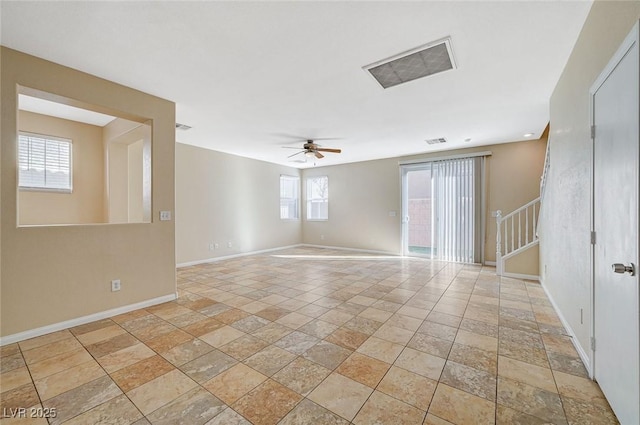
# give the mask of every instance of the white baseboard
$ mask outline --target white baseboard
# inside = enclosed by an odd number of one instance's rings
[[[583,363],[591,378],[592,376],[592,372],[590,359],[587,353],[579,343],[575,333],[565,318],[545,285],[543,280],[539,280],[544,291],[551,303],[554,309],[565,329],[571,338],[571,340]]]
[[[272,248],[261,250],[244,252],[223,256],[217,257],[180,263],[176,265],[177,268],[184,267],[214,262],[236,258],[240,257],[253,255],[271,252],[286,249],[294,248],[304,246],[304,244],[296,244],[292,245]]]
[[[484,265],[489,266],[494,266],[494,267],[498,264],[494,261],[486,261],[485,260]]]
[[[370,250],[366,249],[352,248],[336,246],[319,245],[313,244],[301,244],[300,246],[316,248],[320,248],[329,249],[349,251],[356,252],[360,252],[373,254],[388,255],[392,256],[401,257],[402,255],[398,253],[388,252],[389,251]]]
[[[58,331],[88,323],[126,313],[132,311],[171,301],[177,299],[177,294],[172,294],[159,297],[128,305],[96,313],[65,321],[2,337],[0,337],[0,346],[6,345]]]
[[[521,279],[540,281],[540,277],[536,275],[534,275],[515,273],[503,272],[502,276],[510,278]]]

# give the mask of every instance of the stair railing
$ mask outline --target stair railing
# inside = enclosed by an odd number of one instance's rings
[[[504,216],[499,209],[496,213],[496,272],[500,277],[504,272],[504,266],[505,260],[518,253],[538,243],[537,226],[538,215],[540,208],[540,198],[537,198]]]

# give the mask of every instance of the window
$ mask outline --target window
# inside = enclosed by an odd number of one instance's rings
[[[314,177],[307,179],[307,220],[328,220],[328,176],[321,176],[319,177]]]
[[[26,133],[19,133],[19,162],[19,188],[60,191],[72,192],[71,170],[71,140]]]
[[[299,219],[299,178],[294,176],[280,175],[280,218],[283,219],[295,220]]]

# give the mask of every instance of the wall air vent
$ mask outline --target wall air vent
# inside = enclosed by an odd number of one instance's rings
[[[176,123],[175,126],[176,129],[185,131],[190,129],[193,127],[184,124],[178,123]]]
[[[362,68],[369,72],[378,83],[385,89],[424,77],[456,68],[451,46],[450,38],[442,39],[366,66]]]
[[[425,140],[426,143],[431,145],[436,144],[446,143],[446,139],[444,138],[436,138],[434,139],[429,139]]]

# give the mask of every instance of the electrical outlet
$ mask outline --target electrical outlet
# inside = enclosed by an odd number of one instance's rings
[[[232,248],[233,244],[232,246],[232,242],[228,242],[227,246],[228,248]]]
[[[171,211],[160,211],[160,220],[163,221],[170,221],[171,219]]]
[[[111,281],[111,292],[120,291],[121,287],[121,283],[120,279],[116,279]]]
[[[214,249],[218,249],[219,248],[219,244],[218,243],[214,243]]]
[[[211,251],[215,249],[214,245],[215,244],[211,243],[209,245],[209,251]]]

